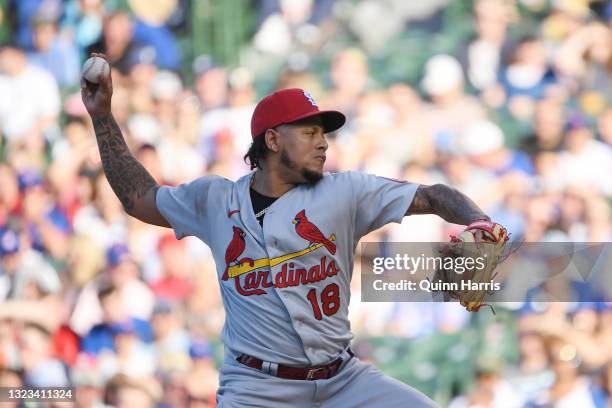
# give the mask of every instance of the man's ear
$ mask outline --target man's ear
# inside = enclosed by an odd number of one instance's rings
[[[269,149],[275,153],[280,151],[280,138],[281,136],[279,132],[275,129],[268,129],[264,135],[266,144],[268,148]]]

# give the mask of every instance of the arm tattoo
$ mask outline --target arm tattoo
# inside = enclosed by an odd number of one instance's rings
[[[102,162],[103,168],[108,181],[116,195],[128,213],[133,210],[136,199],[142,198],[148,191],[157,187],[156,181],[132,155],[129,150],[118,125],[111,114],[105,117],[92,119]]]
[[[417,214],[436,214],[448,222],[465,225],[468,225],[478,218],[489,219],[476,204],[468,197],[454,188],[441,184],[437,184],[430,186],[421,186],[418,188],[412,203],[406,215]]]

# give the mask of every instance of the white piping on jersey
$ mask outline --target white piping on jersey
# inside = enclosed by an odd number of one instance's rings
[[[258,218],[265,214],[269,208],[269,206],[265,208],[256,214],[255,213],[255,218]]]

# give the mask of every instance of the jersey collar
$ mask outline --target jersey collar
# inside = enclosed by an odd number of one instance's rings
[[[258,242],[261,246],[265,247],[265,243],[262,228],[255,217],[249,191],[252,179],[253,179],[255,173],[254,171],[240,178],[235,185],[240,211],[239,216],[247,230]]]

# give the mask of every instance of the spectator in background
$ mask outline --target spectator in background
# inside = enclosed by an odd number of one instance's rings
[[[0,161],[0,227],[18,219],[21,201],[17,176],[17,174],[13,168],[13,167],[6,163]]]
[[[37,300],[48,294],[57,294],[60,289],[60,282],[56,271],[40,253],[30,248],[24,248],[20,237],[13,231],[9,229],[0,229],[0,269],[4,276],[4,287],[1,299],[12,299]],[[49,321],[54,320],[49,316]]]
[[[78,50],[73,42],[59,31],[59,25],[55,17],[39,13],[33,17],[33,37],[34,51],[28,55],[28,59],[35,65],[45,69],[51,73],[60,87],[69,87],[78,86],[80,79],[80,59]]]
[[[468,125],[477,120],[485,119],[485,111],[478,100],[464,92],[464,75],[458,60],[448,55],[436,55],[427,61],[423,79],[421,83],[423,90],[431,97],[431,104],[425,109],[425,117],[427,122],[432,130],[436,146],[457,146],[458,139]]]
[[[87,48],[87,55],[95,52],[100,53],[104,53],[112,67],[116,68],[122,75],[128,75],[129,71],[134,60],[133,54],[137,52],[143,45],[134,40],[134,30],[133,23],[126,12],[116,11],[106,16],[104,22],[102,36],[99,40]]]
[[[469,158],[464,154],[455,154],[448,153],[439,155],[439,165],[449,183],[453,185],[477,202],[484,208],[492,208],[502,200],[501,194],[503,193],[499,187],[499,180],[489,169],[483,168],[471,162]]]
[[[102,33],[102,29],[105,10],[104,0],[70,0],[65,3],[64,14],[61,21],[62,30],[68,32],[73,39],[79,51],[85,50],[92,44],[97,41]]]
[[[185,371],[189,369],[191,362],[189,353],[190,343],[189,334],[185,328],[185,323],[181,309],[177,304],[162,300],[155,305],[151,322],[154,340],[153,346],[156,357],[158,370],[165,374],[171,375],[173,371]]]
[[[114,244],[107,252],[107,259],[108,275],[111,281],[118,291],[121,297],[125,312],[130,316],[136,317],[145,320],[149,319],[154,305],[154,297],[152,292],[148,286],[140,279],[140,274],[139,267],[126,244]]]
[[[73,368],[71,374],[71,383],[75,388],[75,405],[80,408],[109,408],[108,406],[102,403],[104,382],[102,377],[96,372],[94,367],[81,367],[77,368]]]
[[[91,183],[91,196],[90,200],[83,202],[81,207],[75,212],[73,222],[74,232],[79,235],[89,237],[103,250],[110,247],[117,240],[125,239],[127,236],[127,224],[121,204],[114,194],[103,173],[101,171],[83,180],[87,183]]]
[[[21,330],[20,337],[21,352],[20,359],[24,372],[25,384],[30,387],[68,387],[69,383],[64,366],[60,361],[52,356],[51,340],[49,332],[43,327],[38,325],[31,324],[26,326]]]
[[[229,82],[227,69],[223,67],[216,67],[211,58],[207,56],[198,56],[194,62],[193,67],[194,74],[196,78],[195,82],[196,92],[200,102],[202,114],[200,120],[198,135],[199,139],[197,146],[198,150],[208,164],[215,160],[215,147],[214,138],[216,133],[228,125],[226,117],[228,111],[229,99]]]
[[[575,240],[580,241],[577,235],[585,235],[585,229],[584,220],[586,212],[586,199],[585,192],[580,186],[569,189],[564,189],[556,204],[559,208],[558,213],[558,223],[562,230],[570,234]]]
[[[102,321],[104,317],[104,311],[100,299],[99,292],[111,283],[113,291],[117,292],[120,299],[119,305],[123,314],[131,318],[136,318],[144,321],[150,318],[154,303],[154,295],[147,285],[139,279],[139,272],[138,267],[128,248],[125,244],[114,244],[107,251],[107,273],[96,281],[89,282],[79,294],[71,320],[71,328],[77,333],[83,335],[89,331],[92,326]]]
[[[145,380],[151,378],[157,369],[156,364],[155,355],[151,345],[143,339],[135,324],[126,322],[126,323],[119,324],[114,327],[114,352],[105,351],[98,355],[98,360],[101,372],[105,378],[109,378],[117,374],[123,374],[132,379],[141,379]]]
[[[499,73],[509,54],[510,42],[507,33],[508,26],[512,20],[512,12],[510,4],[502,0],[480,0],[475,3],[474,11],[475,19],[476,37],[468,43],[461,58],[469,81],[477,90],[483,91],[496,85]]]
[[[180,69],[181,59],[181,53],[177,39],[174,33],[168,28],[166,24],[170,17],[176,12],[179,5],[179,0],[128,0],[128,3],[135,16],[135,21],[133,30],[133,40],[146,46],[152,47],[155,53],[155,63],[161,69],[177,71]]]
[[[13,256],[19,252],[20,243],[18,234],[9,228],[1,227],[0,230],[0,301],[3,301],[11,295],[13,283],[15,279],[15,271],[18,260],[17,256]]]
[[[54,196],[48,190],[47,184],[40,174],[35,171],[26,171],[19,176],[23,198],[22,207],[22,230],[27,233],[31,248],[48,256],[57,262],[61,262],[66,258],[69,244],[68,238],[71,230],[68,219],[62,209],[58,206]]]
[[[585,220],[588,236],[583,240],[593,242],[612,242],[612,209],[608,201],[600,196],[598,197],[594,197],[588,201]],[[609,287],[606,292],[609,297],[612,292]]]
[[[332,88],[328,94],[324,96],[320,102],[322,109],[336,109],[347,113],[349,121],[356,109],[356,104],[359,98],[365,91],[369,81],[368,63],[367,58],[363,52],[357,48],[347,48],[334,55],[330,70],[332,84]]]
[[[171,183],[178,184],[200,177],[205,168],[205,163],[194,147],[197,137],[199,110],[196,99],[190,93],[184,92],[183,85],[178,75],[169,71],[160,71],[155,76],[150,84],[154,105],[154,115],[158,123],[162,135],[157,146],[160,157],[165,158],[161,163],[163,179]],[[194,122],[193,128],[182,127],[180,120],[186,118],[180,114],[192,108],[195,112],[192,118]]]
[[[161,263],[161,277],[156,281],[152,283],[151,287],[157,298],[175,303],[179,303],[186,299],[193,290],[190,273],[190,266],[186,251],[185,241],[176,240],[173,234],[165,234],[158,240],[157,250]]]
[[[598,114],[606,105],[611,103],[612,87],[612,35],[610,28],[598,22],[594,22],[581,27],[571,34],[561,46],[556,56],[556,65],[559,70],[573,86],[575,90],[581,92],[581,100],[583,109],[590,114]]]
[[[331,0],[310,0],[308,1],[300,2],[292,7],[296,9],[303,10],[307,6],[310,12],[308,16],[309,19],[312,24],[319,25],[330,13],[333,3]],[[258,19],[257,24],[259,27],[270,17],[292,6],[290,0],[289,2],[281,0],[262,0],[258,6]]]
[[[8,0],[8,15],[14,15],[15,20],[14,22],[15,26],[14,29],[16,44],[28,51],[33,49],[32,22],[33,17],[38,14],[43,14],[55,18],[59,18],[63,11],[63,5],[61,0]]]
[[[558,83],[557,75],[547,60],[543,42],[539,37],[527,36],[520,40],[515,48],[509,64],[502,70],[500,82],[504,89],[509,110],[518,120],[526,120],[531,117],[534,111],[536,101],[545,97],[549,87]]]
[[[564,124],[564,113],[562,104],[556,100],[551,98],[547,98],[537,102],[533,123],[533,133],[525,137],[522,141],[520,146],[522,150],[533,158],[540,152],[559,152],[562,148]]]
[[[387,95],[383,92],[374,90],[365,93],[356,100],[352,123],[355,134],[349,135],[341,131],[342,139],[349,139],[349,145],[341,147],[346,153],[342,155],[347,161],[340,164],[351,168],[362,166],[366,171],[371,173],[380,172],[394,178],[398,178],[400,160],[386,160],[389,148],[387,143],[391,144],[399,138],[404,139],[407,135],[393,134],[395,130],[393,121],[395,113],[390,103]],[[403,142],[401,147],[394,151],[392,157],[403,160],[411,160],[407,153],[408,143]],[[380,140],[381,133],[385,135],[384,141]],[[333,169],[334,163],[330,163],[326,165]],[[375,167],[385,166],[383,169]]]
[[[54,145],[50,151],[53,161],[49,166],[47,172],[49,190],[53,192],[55,200],[69,221],[72,228],[76,213],[91,200],[92,187],[91,182],[92,168],[96,168],[95,158],[98,153],[94,145],[95,141],[91,139],[89,124],[79,117],[67,117],[63,130],[63,138]]]
[[[474,408],[478,407],[497,408],[520,408],[524,407],[524,402],[522,396],[517,394],[502,376],[499,367],[478,367],[475,376],[475,384],[470,392],[463,396],[456,397],[448,406],[450,408]]]
[[[201,107],[204,113],[228,106],[227,105],[229,92],[228,83],[227,72],[225,68],[216,64],[210,56],[203,55],[196,58],[193,63],[193,69],[195,77],[195,86],[196,92],[200,101]]]
[[[137,159],[147,170],[160,184],[169,184],[165,179],[162,173],[162,168],[161,159],[157,150],[155,146],[150,144],[146,143],[137,148],[136,155]]]
[[[11,43],[6,43],[0,47],[0,112],[0,120],[3,136],[8,140],[9,145],[22,146],[29,155],[40,155],[44,148],[44,136],[52,138],[50,131],[55,128],[60,109],[60,96],[56,81],[50,73],[29,63],[25,51]]]
[[[159,398],[160,391],[156,381],[149,381],[132,379],[123,374],[117,374],[108,381],[104,393],[104,403],[110,406],[120,408],[151,408],[155,407],[155,403]]]
[[[127,124],[127,128],[129,132],[129,136],[136,150],[148,146],[152,148],[157,152],[157,145],[162,142],[162,132],[161,127],[157,119],[151,114],[134,113],[128,120]],[[164,180],[164,176],[161,172],[161,161],[159,164],[160,168],[155,170],[161,173],[155,175],[162,177],[159,179],[156,177],[157,180]],[[152,114],[154,101],[151,97],[151,104],[150,111]],[[143,101],[144,97],[139,100]]]
[[[138,142],[159,143],[160,131],[159,126],[155,117],[155,102],[152,93],[152,83],[160,71],[155,64],[155,50],[149,46],[144,46],[134,51],[131,58],[129,74],[130,87],[129,92],[129,105],[134,111],[130,118],[128,119],[127,124],[131,131],[131,121],[141,120],[143,117],[152,122],[157,129],[148,129],[143,132],[130,135],[135,137]]]
[[[565,183],[563,172],[560,171],[561,161],[558,153],[553,151],[542,151],[533,156],[532,157],[536,174],[535,185],[539,188],[548,193],[559,193],[563,190]]]
[[[206,341],[200,339],[193,341],[190,350],[190,356],[193,360],[193,365],[186,378],[185,383],[188,393],[188,398],[190,402],[190,407],[207,407],[213,404],[215,392],[218,387],[218,372],[215,367],[212,357],[212,350],[210,346]]]
[[[539,38],[532,36],[522,38],[516,46],[513,53],[512,58],[507,68],[502,73],[502,82],[509,100],[516,96],[525,96],[537,100],[542,98],[545,94],[546,88],[556,82],[557,78],[555,73],[547,60],[543,43]]]
[[[597,124],[598,126],[598,134],[601,141],[612,147],[612,107],[609,107],[599,115]]]
[[[423,117],[425,105],[416,90],[404,84],[396,83],[389,87],[388,92],[389,102],[394,111],[394,122],[390,131],[391,143],[381,139],[381,143],[387,145],[386,157],[392,157],[398,162],[416,162],[425,166],[431,165],[435,159],[435,146],[430,127]]]
[[[550,406],[566,407],[596,408],[594,390],[593,385],[590,380],[579,372],[580,357],[577,353],[575,347],[558,339],[552,339],[549,350],[552,363],[552,367],[555,374],[555,382],[550,389],[545,391],[538,397],[526,405],[531,408],[548,407]]]
[[[524,176],[532,176],[534,173],[533,165],[527,155],[519,151],[512,150],[505,147],[505,138],[501,129],[496,125],[489,121],[484,120],[482,121],[476,121],[469,125],[461,137],[460,143],[463,153],[467,155],[474,164],[493,173],[497,176],[504,176],[513,173],[521,174]]]
[[[311,47],[319,42],[320,31],[319,26],[331,10],[334,1],[326,0],[264,0],[260,7],[260,14],[261,24],[253,39],[255,47],[270,54],[285,55],[297,49]]]
[[[575,348],[576,352],[580,357],[580,362],[585,370],[598,370],[605,366],[612,355],[607,345],[612,339],[612,325],[605,320],[605,316],[609,311],[604,302],[584,302],[577,305],[574,311],[566,316],[555,316],[535,315],[530,317],[532,326],[541,336],[555,337]]]
[[[252,140],[249,140],[250,124],[250,118],[257,102],[256,98],[255,81],[254,75],[252,71],[245,67],[239,67],[234,69],[229,73],[228,80],[229,87],[228,104],[228,115],[226,118],[226,124],[231,130],[239,157],[242,156],[242,152],[246,152]]]
[[[599,396],[599,403],[603,406],[608,406],[612,405],[612,362],[609,362],[604,368],[601,375],[601,393]]]
[[[0,230],[0,323],[0,358],[0,367],[7,363],[12,366],[17,366],[19,356],[10,344],[23,348],[23,343],[15,343],[18,332],[25,325],[32,326],[43,333],[48,340],[51,349],[50,354],[60,359],[66,364],[73,364],[78,352],[78,339],[64,324],[67,308],[60,295],[59,280],[52,269],[43,264],[35,265],[36,256],[30,253],[26,253],[27,257],[23,259],[23,254],[19,254],[17,234],[10,230]],[[26,269],[20,264],[20,269],[14,270],[10,269],[15,262],[26,260],[31,268]],[[4,339],[6,332],[2,334],[3,329],[8,329],[9,335]],[[5,301],[6,294],[16,295]],[[44,348],[36,351],[46,352]]]
[[[21,372],[10,369],[0,369],[0,387],[6,388],[10,388],[14,389],[23,387],[24,385]],[[15,402],[7,401],[8,402],[3,402],[3,406],[7,408],[19,408],[19,401]]]
[[[583,117],[575,116],[567,123],[564,143],[566,150],[561,154],[560,159],[563,164],[560,170],[563,174],[566,188],[570,186],[595,190],[606,195],[612,195],[612,184],[608,177],[601,177],[602,174],[612,174],[612,147],[596,140],[593,133],[587,126]]]
[[[518,342],[519,360],[517,367],[510,369],[507,376],[514,389],[521,395],[528,400],[534,399],[552,384],[554,380],[554,375],[550,367],[549,354],[547,350],[547,346],[542,335],[536,332],[530,331],[524,331],[519,334]]]
[[[591,12],[589,8],[595,5],[584,2],[560,1],[554,3],[550,3],[550,7],[547,10],[547,15],[543,17],[539,25],[539,31],[546,42],[557,47],[560,42],[564,41],[583,26],[585,21],[588,19]]]
[[[116,408],[155,408],[155,399],[146,388],[145,386],[141,385],[123,384],[125,385],[120,386],[117,392],[117,401]]]
[[[229,75],[229,92],[228,107],[221,110],[215,118],[220,120],[208,126],[203,120],[213,115],[205,114],[202,118],[200,130],[200,145],[202,150],[210,155],[208,172],[217,174],[234,179],[247,172],[248,168],[244,161],[243,156],[252,142],[250,135],[250,118],[255,106],[255,94],[253,73],[244,67],[240,67],[231,71]]]
[[[186,371],[176,370],[162,376],[163,396],[160,406],[160,408],[172,408],[187,407],[187,392],[184,380],[186,375]]]
[[[152,341],[152,335],[149,323],[145,320],[130,316],[126,314],[123,306],[120,291],[113,285],[108,283],[98,289],[98,296],[102,310],[102,322],[92,327],[92,328],[82,340],[81,350],[85,353],[96,356],[105,351],[116,352],[116,337],[124,334],[127,335],[135,334],[138,338],[144,342],[148,342]]]
[[[154,102],[154,109],[153,113],[158,120],[163,134],[166,135],[174,131],[176,127],[177,116],[178,110],[176,106],[179,98],[182,94],[184,90],[181,78],[175,73],[166,70],[162,70],[155,73],[148,85],[152,97]]]

